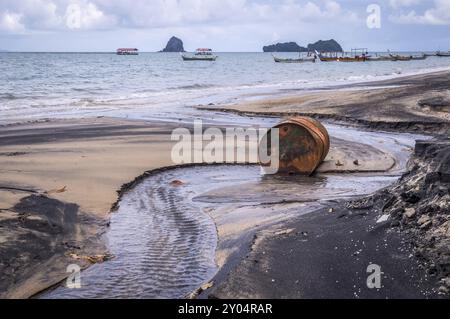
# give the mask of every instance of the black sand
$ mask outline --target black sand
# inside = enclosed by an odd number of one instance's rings
[[[324,209],[305,215],[283,226],[290,232],[284,235],[261,235],[255,241],[250,253],[229,275],[227,279],[217,285],[207,296],[214,298],[420,298],[448,298],[450,263],[450,241],[448,229],[450,209],[450,140],[443,138],[428,142],[418,142],[409,170],[398,183],[371,196],[350,202],[341,202]],[[369,289],[367,285],[367,267],[372,264],[378,264],[383,272],[381,289]],[[408,208],[417,211],[414,216],[407,215]],[[423,222],[424,218],[430,218],[428,225]],[[386,220],[379,220],[382,215],[387,216]]]

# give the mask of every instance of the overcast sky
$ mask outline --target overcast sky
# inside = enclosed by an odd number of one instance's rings
[[[352,0],[145,0],[0,0],[0,49],[15,51],[112,51],[119,47],[136,47],[143,51],[156,51],[163,48],[170,36],[174,35],[183,39],[187,51],[200,47],[210,47],[217,51],[261,51],[263,45],[279,42],[294,41],[304,46],[317,40],[335,38],[347,51],[354,47],[366,47],[373,51],[392,50],[450,50],[450,0],[384,0],[376,1]],[[377,4],[381,10],[381,28],[368,28],[367,21],[369,14],[373,19],[375,11],[366,12],[370,4]]]

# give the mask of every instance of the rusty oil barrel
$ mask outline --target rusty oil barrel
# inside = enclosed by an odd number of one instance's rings
[[[278,173],[283,174],[296,174],[311,175],[325,159],[330,149],[330,142],[329,135],[325,127],[317,120],[307,117],[293,117],[283,121],[274,127],[279,129],[279,168]]]

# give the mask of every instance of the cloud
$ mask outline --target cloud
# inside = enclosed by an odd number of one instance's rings
[[[405,7],[409,7],[420,4],[423,1],[421,0],[390,0],[389,2],[390,6],[396,9],[398,8]]]
[[[389,18],[392,22],[402,24],[409,24],[432,25],[450,25],[450,0],[435,0],[432,8],[425,10],[423,14],[418,14],[414,9],[405,14],[393,15]]]
[[[116,16],[106,14],[101,10],[92,2],[83,1],[81,2],[73,3],[68,6],[65,12],[63,19],[65,26],[66,27],[73,30],[79,29],[84,30],[96,30],[109,29],[113,28],[117,25]]]
[[[0,16],[6,17],[10,20],[13,18],[20,20],[20,28],[16,27],[12,32],[37,31],[57,31],[73,29],[76,24],[78,29],[91,30],[112,28],[115,24],[115,17],[106,14],[100,10],[94,0],[32,0],[20,0],[16,1],[8,0],[2,0],[0,3]]]
[[[164,28],[203,25],[211,26],[230,25],[261,24],[266,22],[277,23],[316,23],[324,22],[345,23],[355,22],[359,18],[354,12],[342,8],[339,2],[332,0],[286,0],[280,1],[250,0],[135,0],[131,2],[126,0],[3,0],[0,3],[0,16],[6,16],[10,31],[27,30],[100,30],[124,28]],[[16,24],[13,28],[14,20]]]
[[[24,25],[21,23],[22,15],[14,13],[5,12],[1,14],[0,15],[0,31],[3,31],[7,33],[20,33],[24,31],[25,29]]]

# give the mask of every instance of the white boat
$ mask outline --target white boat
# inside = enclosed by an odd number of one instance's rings
[[[441,57],[450,57],[450,52],[442,52],[440,51],[436,53],[436,56]]]
[[[211,49],[202,48],[198,48],[200,49],[197,49],[194,55],[189,55],[183,54],[182,57],[184,61],[215,61],[219,57],[213,54]]]
[[[119,55],[139,55],[139,50],[136,48],[120,48],[116,50],[116,54]]]

